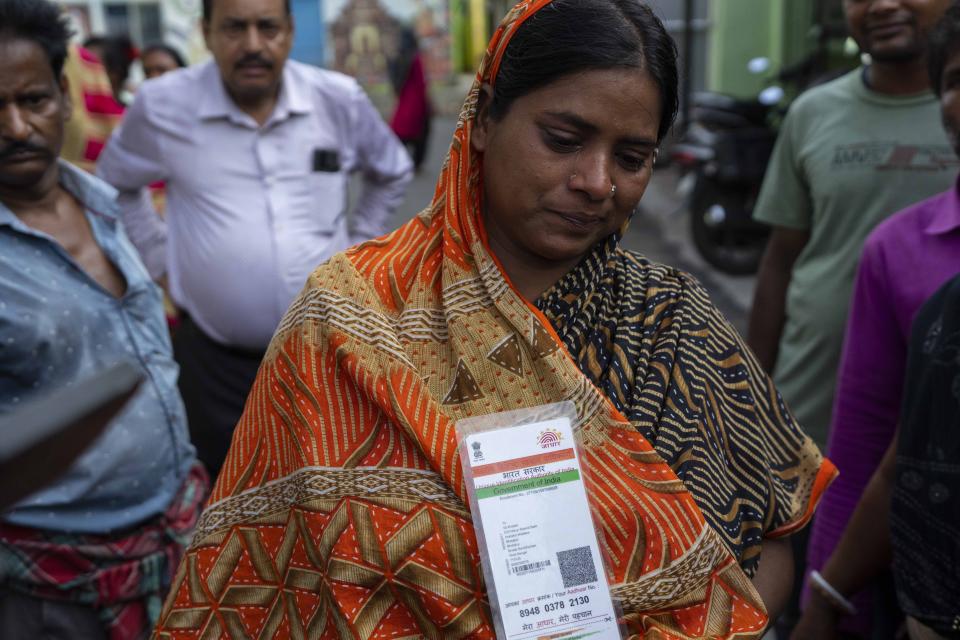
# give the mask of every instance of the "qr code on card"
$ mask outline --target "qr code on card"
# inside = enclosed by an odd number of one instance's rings
[[[592,552],[589,546],[557,552],[559,567],[565,589],[594,582],[598,580]]]

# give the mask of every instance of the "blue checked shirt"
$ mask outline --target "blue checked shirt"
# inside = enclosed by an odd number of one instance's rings
[[[178,367],[174,362],[159,289],[152,283],[136,252],[118,223],[114,189],[62,161],[60,184],[83,205],[96,241],[127,281],[125,296],[116,298],[85,273],[53,238],[24,224],[0,201],[0,413],[9,412],[28,400],[67,385],[123,359],[138,363],[146,379],[135,397],[101,437],[56,482],[1,516],[11,524],[50,530],[83,533],[100,533],[128,528],[162,513],[172,500],[196,457],[189,439],[184,409],[176,386]]]

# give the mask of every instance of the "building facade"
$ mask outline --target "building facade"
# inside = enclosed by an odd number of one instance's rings
[[[837,0],[647,0],[677,40],[681,53],[689,53],[689,84],[692,91],[705,89],[745,97],[755,96],[772,79],[770,74],[753,74],[748,69],[749,60],[762,57],[769,59],[771,73],[802,62],[810,56],[824,56],[819,65],[829,67],[844,63],[840,58],[845,34],[841,2]],[[453,35],[453,61],[456,69],[467,74],[473,71],[483,54],[487,41],[501,18],[513,4],[513,0],[450,0],[451,28]],[[686,32],[692,34],[691,48],[687,48],[684,41]]]
[[[808,63],[813,77],[835,68],[856,65],[856,57],[844,52],[844,44],[847,38],[842,3],[838,0],[711,0],[709,4],[710,40],[706,71],[707,85],[710,89],[743,97],[755,96],[765,85],[776,81],[773,76],[782,70]],[[749,60],[760,57],[770,60],[770,73],[754,74],[748,70]]]
[[[452,56],[453,66],[462,73],[472,73],[477,67],[484,53],[489,39],[503,17],[514,4],[514,0],[450,0],[451,29],[454,41]],[[690,0],[690,30],[693,35],[692,53],[690,66],[693,86],[697,89],[706,87],[706,61],[710,24],[708,4],[719,0]],[[683,39],[687,29],[685,0],[647,0],[677,40],[682,53],[685,50]]]
[[[302,62],[336,69],[357,77],[382,111],[387,114],[392,107],[393,97],[387,74],[388,61],[395,55],[400,28],[410,28],[416,33],[431,84],[441,90],[452,83],[454,71],[451,55],[450,0],[290,0],[295,24],[295,36],[291,57]],[[162,41],[180,50],[191,63],[208,58],[201,31],[202,0],[60,0],[71,17],[78,41],[82,41],[92,35],[127,35],[138,47]],[[441,111],[446,100],[440,98],[438,106]],[[136,69],[131,79],[139,80]]]
[[[307,63],[334,68],[357,76],[384,113],[391,109],[392,91],[387,80],[386,67],[396,47],[398,29],[409,27],[417,33],[439,112],[448,112],[459,105],[463,87],[481,60],[490,35],[515,0],[290,0],[297,28],[292,57]],[[684,61],[685,91],[712,90],[743,97],[755,96],[779,70],[819,55],[818,67],[835,67],[845,36],[840,0],[647,0],[676,38]],[[161,41],[177,47],[194,63],[207,57],[200,28],[201,0],[60,0],[71,14],[80,39],[92,34],[127,34],[138,46]],[[759,75],[748,72],[748,61],[760,57],[770,59],[770,71]],[[692,35],[689,48],[684,41],[687,34]]]

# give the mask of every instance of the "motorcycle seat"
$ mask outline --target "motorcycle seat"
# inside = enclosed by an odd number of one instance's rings
[[[698,92],[693,94],[691,104],[694,110],[694,118],[703,122],[723,126],[765,126],[771,108],[756,100],[743,100],[727,95],[709,92]]]

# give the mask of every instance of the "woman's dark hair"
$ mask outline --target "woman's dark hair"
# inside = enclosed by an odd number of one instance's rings
[[[941,92],[942,84],[942,77],[950,56],[960,50],[960,1],[955,0],[931,32],[928,43],[928,67],[931,85],[935,94],[939,97]]]
[[[132,62],[138,58],[138,53],[131,39],[123,34],[114,36],[91,36],[84,41],[83,46],[88,49],[92,49],[98,54],[105,69],[116,78],[120,84],[126,81]]]
[[[659,87],[662,104],[662,114],[657,140],[662,140],[671,128],[679,108],[679,79],[676,44],[660,20],[649,7],[637,0],[607,0],[586,3],[582,0],[555,0],[523,23],[514,35],[505,52],[496,78],[490,116],[496,120],[503,118],[515,100],[562,77],[576,72],[594,69],[644,68]]]
[[[68,52],[68,43],[72,34],[67,18],[58,6],[46,0],[0,0],[0,38],[20,38],[34,41],[44,50],[56,78],[61,76]]]
[[[175,49],[171,46],[161,43],[154,43],[143,48],[140,55],[141,59],[145,58],[149,54],[156,52],[161,52],[166,54],[172,59],[179,68],[183,68],[187,66],[184,57]]]
[[[416,35],[413,29],[409,27],[403,27],[400,31],[397,53],[388,64],[388,74],[395,92],[398,96],[409,75],[414,59],[418,53],[419,49]]]

